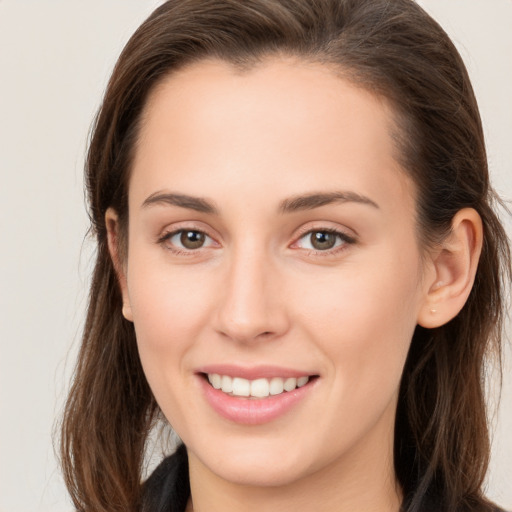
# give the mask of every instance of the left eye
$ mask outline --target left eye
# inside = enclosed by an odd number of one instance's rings
[[[339,232],[327,230],[314,230],[316,231],[311,231],[302,236],[297,243],[298,246],[305,249],[320,251],[326,251],[340,246],[346,243],[350,243],[349,237]]]
[[[174,247],[189,250],[193,250],[212,245],[213,240],[203,232],[196,230],[191,230],[183,229],[170,234],[165,237],[165,241]]]

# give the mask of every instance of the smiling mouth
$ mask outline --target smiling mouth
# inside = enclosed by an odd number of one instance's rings
[[[293,377],[284,378],[278,377],[274,377],[270,379],[262,378],[251,380],[239,377],[235,377],[213,373],[204,374],[210,384],[213,388],[221,391],[230,396],[248,398],[266,398],[270,396],[275,396],[295,390],[304,386],[313,379],[317,376],[302,376],[297,378]]]

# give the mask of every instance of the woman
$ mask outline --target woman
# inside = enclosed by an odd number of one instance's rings
[[[443,30],[410,0],[247,0],[174,0],[161,5],[130,39],[114,70],[91,138],[86,171],[92,223],[99,245],[84,338],[63,424],[62,451],[65,476],[76,507],[83,511],[144,510],[261,510],[496,511],[481,493],[490,450],[482,385],[484,357],[500,353],[504,284],[510,277],[510,255],[507,237],[492,208],[497,199],[489,184],[482,130],[476,103],[463,62]],[[140,485],[146,442],[154,424],[163,415],[184,443]]]

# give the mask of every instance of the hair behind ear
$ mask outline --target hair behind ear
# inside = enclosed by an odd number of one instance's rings
[[[504,290],[511,284],[511,270],[510,249],[505,231],[489,205],[483,205],[480,215],[482,222],[482,238],[480,258],[465,268],[474,269],[462,279],[452,279],[460,273],[450,271],[454,264],[449,253],[457,248],[457,232],[455,239],[447,237],[446,253],[439,252],[441,259],[437,263],[448,266],[446,284],[434,282],[432,300],[440,299],[440,307],[423,326],[419,325],[414,334],[401,382],[395,429],[395,467],[404,491],[404,510],[411,511],[429,510],[446,511],[495,511],[496,507],[483,497],[482,488],[489,461],[490,450],[484,382],[486,358],[495,357],[500,363],[504,312]],[[456,304],[446,322],[436,317],[447,303],[449,308]],[[475,257],[479,249],[477,228],[473,241],[466,235],[468,249],[473,247]],[[463,213],[454,223],[455,228],[466,217]],[[451,318],[467,293],[460,310]]]
[[[140,483],[145,444],[157,407],[144,375],[139,359],[133,325],[121,316],[122,301],[114,268],[105,240],[99,244],[97,260],[92,282],[88,313],[81,346],[70,392],[66,403],[61,432],[61,462],[65,481],[76,509],[82,511],[110,512],[114,510],[138,511],[140,503]]]

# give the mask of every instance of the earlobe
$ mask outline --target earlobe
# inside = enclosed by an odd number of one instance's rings
[[[427,290],[418,317],[418,324],[427,328],[434,328],[445,324],[454,318],[462,309],[468,298],[474,282],[483,241],[483,230],[481,216],[473,208],[466,208],[459,211],[453,219],[451,230],[447,237],[443,240],[433,256],[433,276],[428,284],[426,283]]]
[[[105,215],[105,220],[107,231],[107,239],[109,252],[111,257],[121,291],[123,301],[122,314],[126,320],[133,321],[133,317],[128,292],[125,267],[125,263],[121,257],[120,244],[122,243],[119,231],[120,229],[118,213],[113,208],[108,208]]]

